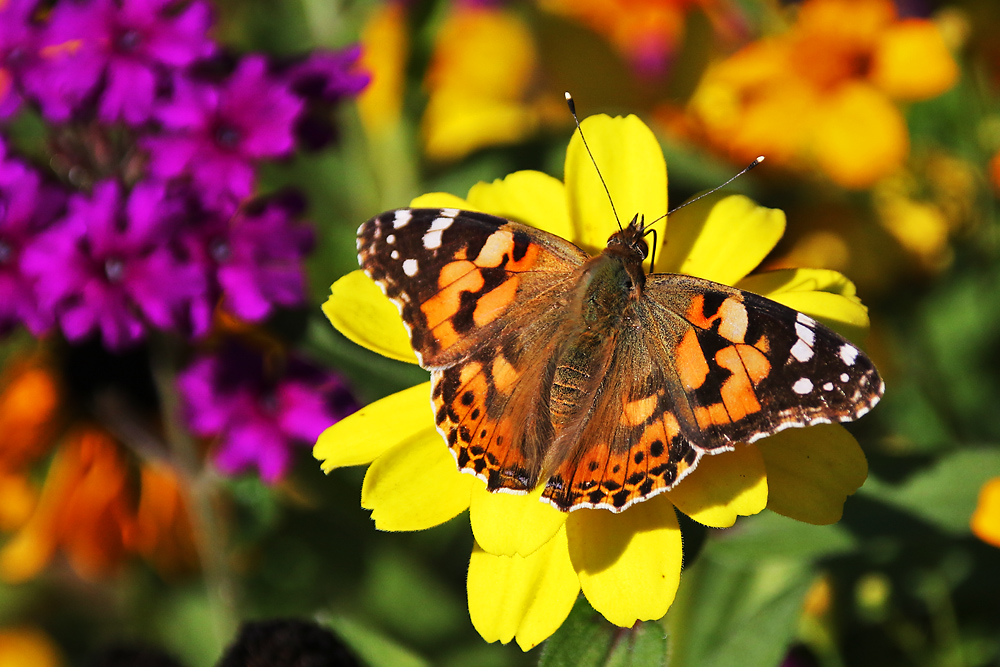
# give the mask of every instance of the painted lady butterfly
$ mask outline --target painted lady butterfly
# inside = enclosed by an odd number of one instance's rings
[[[489,490],[524,494],[545,482],[542,498],[564,512],[583,507],[619,511],[677,485],[707,455],[729,450],[791,427],[858,419],[879,401],[885,387],[871,361],[850,342],[804,314],[757,295],[702,279],[676,274],[645,274],[641,265],[648,253],[643,221],[637,218],[610,237],[605,251],[594,257],[560,237],[499,217],[453,209],[399,209],[372,218],[358,229],[359,263],[399,309],[422,367],[431,371],[435,422],[462,470],[484,479]]]

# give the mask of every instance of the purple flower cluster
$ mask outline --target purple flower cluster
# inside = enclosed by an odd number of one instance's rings
[[[72,343],[98,334],[109,349],[121,349],[142,340],[152,328],[200,336],[208,332],[216,306],[253,323],[269,316],[276,307],[300,306],[306,294],[302,263],[312,244],[311,229],[297,219],[299,211],[276,201],[252,202],[260,163],[290,156],[303,142],[299,128],[341,98],[359,93],[369,78],[355,69],[358,49],[315,53],[299,62],[279,64],[253,53],[231,63],[209,35],[213,12],[205,0],[0,0],[0,125],[20,114],[34,114],[47,123],[51,133],[47,172],[12,156],[11,143],[0,136],[0,328],[7,330],[21,324],[37,335],[56,325]]]
[[[198,435],[215,439],[213,457],[218,469],[227,474],[236,474],[256,467],[265,482],[274,483],[284,476],[291,464],[291,443],[311,446],[326,427],[356,410],[357,406],[344,384],[334,375],[299,359],[287,358],[281,371],[276,370],[268,358],[240,344],[230,342],[214,355],[198,357],[181,375],[178,384],[184,399],[188,425]]]

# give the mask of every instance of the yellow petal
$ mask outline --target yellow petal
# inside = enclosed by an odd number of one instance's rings
[[[839,423],[799,429],[789,429],[756,443],[763,456],[767,472],[769,490],[768,509],[802,522],[818,525],[832,524],[840,519],[846,497],[854,493],[866,480],[868,468],[866,458],[856,440]]]
[[[410,203],[410,208],[455,208],[461,210],[470,210],[475,211],[480,210],[464,199],[448,193],[440,192],[434,192],[421,195],[413,199]]]
[[[529,494],[517,495],[506,493],[490,493],[483,484],[473,489],[470,510],[470,519],[474,536],[480,547],[490,554],[508,556],[517,555],[527,557],[548,541],[564,524],[568,515],[539,500],[545,485],[541,485]]]
[[[47,635],[36,629],[26,626],[19,627],[15,626],[0,630],[0,667],[22,667],[28,665],[32,667],[58,667],[65,664],[55,644]]]
[[[566,523],[570,557],[580,579],[581,587],[591,605],[613,624],[630,628],[637,620],[654,620],[663,616],[673,601],[679,581],[682,556],[681,535],[673,506],[664,494],[635,506],[618,515],[604,510],[578,510],[572,513]]]
[[[418,363],[398,310],[367,275],[358,270],[344,276],[331,286],[331,295],[321,308],[336,329],[348,339],[368,349],[387,357],[410,363]]]
[[[665,248],[662,257],[657,259],[657,270],[683,273],[730,285],[734,284],[755,268],[774,247],[784,232],[785,216],[783,211],[764,207],[742,195],[728,195],[719,191],[671,215],[668,223]]]
[[[872,57],[871,80],[885,92],[896,99],[909,100],[925,99],[939,95],[953,86],[958,79],[958,67],[937,25],[926,20],[908,20],[894,24],[884,32]]]
[[[425,152],[429,158],[439,161],[454,161],[484,147],[517,143],[535,131],[540,123],[539,115],[533,108],[515,100],[490,99],[473,97],[465,90],[445,90],[433,94],[425,110],[422,127]]]
[[[411,434],[373,462],[366,474],[362,490],[362,506],[371,510],[377,529],[389,531],[406,531],[421,530],[445,523],[469,507],[472,486],[483,483],[471,475],[461,474],[444,441],[428,419],[429,427]]]
[[[403,440],[433,427],[433,412],[430,406],[430,383],[426,382],[393,394],[366,406],[329,427],[320,435],[313,450],[314,457],[322,462],[322,470],[327,473],[336,468],[370,463]],[[435,431],[434,436],[441,442],[440,436]]]
[[[738,283],[737,287],[769,298],[811,316],[856,342],[862,340],[867,332],[869,324],[867,309],[856,296],[855,285],[839,272],[821,269],[783,269],[749,276]]]
[[[828,95],[818,110],[810,145],[819,164],[831,179],[844,187],[865,188],[900,168],[909,151],[909,140],[905,120],[900,112],[885,95],[866,84],[856,83],[842,86],[835,94]]]
[[[478,183],[471,188],[468,195],[469,202],[481,210],[491,214],[518,221],[565,238],[572,238],[574,232],[570,221],[565,188],[561,181],[541,172],[533,171],[520,171],[489,183]]]
[[[471,555],[467,583],[469,611],[473,625],[487,642],[499,641],[506,643],[516,636],[518,645],[526,651],[536,646],[552,634],[568,616],[579,593],[580,583],[569,559],[566,534],[566,530],[559,530],[551,539],[529,557],[492,555],[476,544]]]
[[[732,526],[738,515],[747,516],[761,512],[767,506],[768,488],[764,460],[754,444],[746,445],[737,445],[734,451],[702,457],[697,468],[686,477],[677,487],[667,493],[667,497],[681,511],[698,522],[708,526],[720,528]]]
[[[622,225],[626,225],[636,213],[644,215],[647,223],[667,213],[667,179],[666,166],[659,143],[649,128],[636,116],[610,118],[605,115],[587,117],[581,124],[585,137],[608,188]],[[565,162],[565,178],[570,215],[576,231],[571,240],[593,254],[604,248],[609,237],[618,227],[603,185],[580,137],[580,132],[575,132],[569,144]]]
[[[398,124],[401,115],[405,80],[405,66],[409,48],[409,35],[404,8],[397,4],[384,4],[374,9],[364,26],[360,37],[363,49],[359,66],[373,75],[371,81],[357,98],[358,114],[366,131],[370,134],[384,133]]]
[[[987,481],[981,488],[976,509],[971,519],[971,531],[982,540],[1000,548],[1000,476]]]

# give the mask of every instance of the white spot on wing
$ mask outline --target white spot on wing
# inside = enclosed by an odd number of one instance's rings
[[[444,208],[446,209],[441,209],[440,214],[443,216],[450,218],[454,218],[460,213],[459,209],[449,208]]]
[[[850,377],[847,373],[842,373],[840,376],[840,380],[845,383],[849,381]]]
[[[815,332],[810,328],[800,323],[796,323],[795,327],[798,338],[809,346],[813,346],[815,341]]]
[[[846,365],[851,366],[854,364],[859,353],[858,349],[848,344],[844,344],[840,349],[840,356]]]
[[[797,321],[800,323],[812,328],[817,324],[814,319],[800,312],[797,315]]]
[[[394,244],[396,239],[395,235],[391,234],[386,237],[386,242],[389,244]]]
[[[802,377],[792,387],[793,391],[801,395],[809,394],[813,389],[813,383],[808,378]]]
[[[432,223],[430,227],[430,231],[442,231],[447,229],[451,226],[453,222],[453,218],[447,217],[440,217],[435,219]]]
[[[418,270],[418,265],[417,260],[413,259],[408,259],[403,262],[402,267],[404,272],[408,277],[412,277],[417,274]]]
[[[826,391],[831,391],[834,389],[834,385],[832,382],[828,382],[823,385],[823,389]]]
[[[398,229],[403,228],[409,223],[412,218],[412,212],[407,209],[400,209],[395,212],[393,223],[393,228]]]
[[[423,237],[423,245],[426,250],[433,250],[438,248],[441,246],[442,238],[442,231],[438,230],[433,230],[426,233]]]
[[[800,338],[791,349],[791,355],[798,361],[803,363],[811,359],[814,353],[812,348],[802,339]]]
[[[393,250],[390,255],[393,260],[397,260],[399,259],[399,255],[398,251],[394,250]]]

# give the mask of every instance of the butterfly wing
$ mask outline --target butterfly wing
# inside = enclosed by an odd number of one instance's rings
[[[738,442],[751,442],[789,427],[854,420],[871,410],[885,389],[872,362],[850,342],[811,318],[765,298],[730,287],[687,276],[656,274],[648,278],[644,295],[634,304],[634,326],[620,328],[609,343],[614,348],[590,417],[564,448],[557,441],[551,475],[543,496],[560,510],[597,506],[615,511],[673,487],[697,465],[702,455],[731,450]]]
[[[567,297],[574,287],[576,271],[589,256],[568,241],[524,225],[488,215],[452,209],[403,209],[379,215],[360,226],[358,234],[359,263],[398,307],[422,366],[432,371],[432,401],[436,423],[463,470],[483,478],[489,488],[525,492],[537,484],[543,451],[551,440],[551,425],[547,415],[546,382],[551,382],[551,360],[560,343]]]

